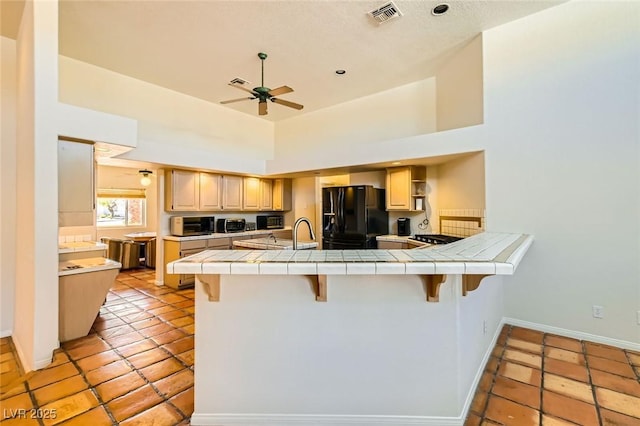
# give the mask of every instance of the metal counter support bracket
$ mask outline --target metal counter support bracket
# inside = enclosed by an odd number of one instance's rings
[[[327,275],[306,275],[311,281],[312,288],[316,297],[316,301],[323,302],[327,301]]]
[[[423,282],[426,295],[426,302],[439,302],[439,290],[441,285],[446,279],[446,275],[440,274],[436,274],[434,275],[420,275],[420,277]]]
[[[462,275],[462,296],[466,296],[468,292],[476,290],[480,285],[481,281],[486,277],[494,275],[492,274],[479,274],[477,275]]]
[[[211,302],[220,302],[220,277],[219,273],[214,275],[198,275],[199,282],[202,282],[204,289],[208,296],[208,300]]]

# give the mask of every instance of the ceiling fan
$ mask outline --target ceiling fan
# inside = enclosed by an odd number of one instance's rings
[[[247,100],[259,99],[258,108],[259,115],[267,115],[267,99],[275,103],[299,110],[303,109],[303,105],[281,99],[274,97],[288,93],[293,92],[293,89],[285,85],[274,89],[270,89],[264,85],[264,62],[267,57],[267,54],[262,52],[257,54],[262,63],[262,78],[260,87],[256,87],[251,90],[241,86],[237,79],[228,84],[231,86],[243,90],[251,94],[252,96],[223,101],[220,104],[225,104]]]

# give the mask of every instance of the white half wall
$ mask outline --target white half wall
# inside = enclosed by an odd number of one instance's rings
[[[435,105],[435,78],[430,78],[376,94],[285,120],[277,123],[275,135],[275,158],[267,162],[267,173],[274,173],[325,168],[368,163],[380,160],[373,143],[435,132],[436,128]],[[397,146],[394,155],[406,158],[410,153]]]
[[[535,234],[535,241],[515,276],[505,279],[505,316],[520,320],[633,342],[640,342],[640,329],[635,314],[640,310],[640,29],[640,3],[572,1],[484,33],[486,155],[487,229]],[[604,306],[604,319],[592,319],[593,304]]]
[[[18,81],[17,122],[17,198],[16,207],[18,212],[16,226],[21,231],[16,246],[16,283],[13,341],[25,371],[42,368],[50,363],[53,350],[58,347],[58,245],[57,224],[58,218],[57,195],[57,125],[56,121],[58,85],[57,74],[58,62],[58,2],[26,1],[17,41],[17,69]]]

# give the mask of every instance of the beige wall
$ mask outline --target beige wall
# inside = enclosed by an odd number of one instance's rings
[[[16,65],[16,40],[0,37],[1,44],[0,49],[0,100],[1,124],[0,147],[0,208],[0,337],[11,335],[14,323],[14,307],[16,276],[16,258],[15,254],[16,244],[16,211],[15,207],[16,197],[16,107],[17,86]]]
[[[485,175],[484,152],[469,155],[437,166],[438,203],[438,209],[485,209]]]
[[[483,94],[483,78],[482,33],[464,47],[445,64],[439,69],[436,75],[437,87],[437,131],[442,131],[480,124],[484,123]]]

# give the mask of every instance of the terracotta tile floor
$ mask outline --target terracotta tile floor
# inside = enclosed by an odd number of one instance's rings
[[[194,289],[178,290],[154,285],[155,271],[143,269],[120,272],[88,336],[64,343],[55,352],[53,362],[46,368],[23,375],[10,338],[1,339],[0,409],[2,425],[134,425],[188,425],[193,410],[194,320]],[[32,419],[33,414],[52,417],[56,418]],[[27,410],[21,415],[20,409]]]
[[[10,338],[0,339],[0,408],[2,425],[147,425],[188,425],[193,410],[194,320],[194,292],[154,286],[154,270],[136,270],[120,273],[89,336],[65,343],[55,352],[53,361],[47,368],[23,375]],[[472,404],[465,425],[583,425],[640,425],[640,353],[505,325],[492,353]],[[56,418],[29,419],[31,408],[44,415],[56,413]],[[27,410],[27,420],[17,414],[19,409]]]
[[[538,425],[550,426],[563,425],[622,425],[629,426],[640,425],[640,353],[585,341],[581,341],[508,325],[502,330],[478,387],[465,425],[515,425],[519,426]]]

